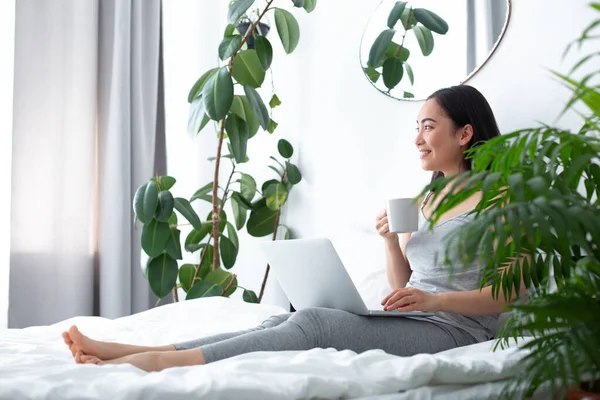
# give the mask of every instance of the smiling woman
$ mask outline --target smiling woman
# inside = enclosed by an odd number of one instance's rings
[[[11,179],[12,119],[13,89],[14,30],[15,0],[7,0],[0,2],[0,58],[7,61],[0,64],[0,85],[3,89],[0,93],[0,170],[4,172],[4,188],[11,188]],[[0,201],[0,329],[7,328],[8,295],[10,232],[10,195],[2,195]]]

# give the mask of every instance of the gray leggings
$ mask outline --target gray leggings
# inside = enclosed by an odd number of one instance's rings
[[[244,331],[227,333],[180,343],[174,345],[177,350],[200,348],[207,363],[255,351],[308,350],[314,348],[325,348],[332,347],[338,350],[348,349],[358,353],[373,349],[381,349],[390,354],[401,356],[408,356],[420,353],[433,353],[453,348],[476,343],[477,340],[467,333],[449,325],[431,322],[426,319],[416,319],[392,317],[366,317],[339,310],[322,308],[309,308],[292,313],[272,316],[257,327]]]

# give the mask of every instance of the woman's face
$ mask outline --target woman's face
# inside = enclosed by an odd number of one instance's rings
[[[420,153],[422,168],[427,171],[441,171],[447,176],[461,172],[463,168],[464,152],[468,143],[472,137],[472,128],[469,124],[464,127],[457,128],[454,123],[446,114],[443,108],[440,107],[436,99],[430,99],[425,102],[418,115],[417,126],[417,134],[415,143]]]

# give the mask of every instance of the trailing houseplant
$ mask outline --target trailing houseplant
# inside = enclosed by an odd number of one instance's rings
[[[388,88],[388,93],[398,85],[406,74],[412,86],[414,82],[414,73],[409,63],[410,51],[405,44],[406,35],[410,30],[415,36],[423,56],[428,57],[432,52],[435,44],[433,33],[444,35],[448,32],[448,23],[438,15],[424,8],[414,8],[403,1],[397,1],[392,8],[387,18],[387,28],[380,33],[371,46],[366,66],[363,66],[363,71],[374,84],[382,77],[384,85]],[[411,92],[403,91],[403,98],[413,98],[414,96]],[[394,39],[397,35],[401,35],[400,43],[395,42]]]
[[[529,396],[542,386],[554,396],[561,396],[569,387],[600,391],[600,250],[600,86],[594,83],[599,73],[596,69],[581,79],[574,79],[572,74],[600,54],[595,52],[579,61],[568,75],[553,73],[573,93],[563,112],[578,104],[586,109],[580,113],[583,121],[579,130],[575,131],[544,125],[503,135],[469,151],[474,170],[456,177],[446,177],[432,182],[424,191],[434,190],[440,201],[433,215],[433,223],[445,212],[476,192],[482,192],[482,200],[474,211],[475,219],[460,229],[446,247],[445,259],[459,259],[466,265],[478,261],[482,267],[481,288],[492,282],[493,296],[516,300],[508,319],[499,332],[497,346],[508,345],[511,339],[529,331],[534,337],[520,347],[523,357],[523,369],[505,390],[508,397],[513,398],[519,394]],[[592,23],[574,43],[597,40],[598,19]],[[527,289],[527,300],[523,301],[522,283]],[[600,12],[600,5],[592,4],[595,10]],[[448,195],[441,195],[444,186]]]
[[[248,161],[247,142],[261,129],[272,134],[278,126],[272,118],[272,109],[281,104],[276,94],[271,95],[268,109],[259,92],[273,58],[273,48],[266,36],[254,33],[266,13],[272,13],[283,49],[288,55],[295,50],[299,40],[299,26],[291,12],[273,6],[274,0],[266,1],[244,33],[235,30],[241,20],[248,17],[255,0],[237,0],[231,2],[228,9],[228,24],[218,50],[221,65],[204,72],[192,87],[189,94],[190,112],[187,130],[195,135],[203,130],[211,120],[216,124],[218,140],[215,156],[209,159],[214,162],[214,179],[196,191],[189,199],[173,197],[170,191],[176,180],[169,176],[157,176],[137,189],[133,203],[136,219],[142,223],[142,248],[150,258],[143,270],[155,295],[161,299],[173,291],[178,302],[178,287],[186,291],[186,299],[211,296],[230,296],[238,287],[237,276],[229,271],[235,264],[239,248],[238,231],[245,227],[251,236],[259,237],[272,235],[273,241],[280,227],[287,231],[280,223],[281,211],[293,186],[302,180],[301,172],[290,160],[293,154],[293,146],[283,138],[277,144],[278,157],[270,157],[274,164],[268,166],[277,173],[276,178],[268,180],[259,187],[252,175],[240,171],[239,166]],[[244,287],[243,300],[251,302],[260,302],[263,294],[269,270],[268,264],[259,295]],[[203,221],[191,205],[195,201],[208,201],[213,209]],[[179,265],[177,260],[182,260],[182,249],[193,253],[199,251],[199,263]],[[316,7],[316,0],[293,0],[294,6],[310,12]],[[225,159],[229,164],[228,178],[224,185],[219,184]],[[182,241],[180,225],[190,225],[193,229]],[[254,48],[248,48],[247,43],[250,38],[254,38]]]

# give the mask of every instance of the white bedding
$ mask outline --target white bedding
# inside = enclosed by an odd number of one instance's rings
[[[222,399],[262,399],[341,398],[363,397],[395,393],[406,390],[415,395],[406,398],[430,398],[437,388],[457,389],[481,386],[489,391],[489,382],[505,379],[515,374],[518,361],[514,346],[508,350],[491,352],[492,341],[432,355],[420,355],[405,358],[392,356],[378,350],[357,354],[350,351],[336,351],[332,349],[315,349],[303,352],[250,353],[204,366],[175,368],[156,373],[146,373],[130,365],[112,365],[102,366],[74,364],[70,353],[60,338],[60,333],[72,324],[77,324],[83,332],[97,339],[145,345],[166,344],[221,332],[244,329],[258,324],[271,315],[286,311],[279,307],[249,304],[226,298],[207,298],[167,305],[138,314],[114,320],[95,317],[78,317],[50,326],[0,332],[0,399],[182,399],[199,398]],[[503,385],[495,384],[494,395],[498,394]]]

